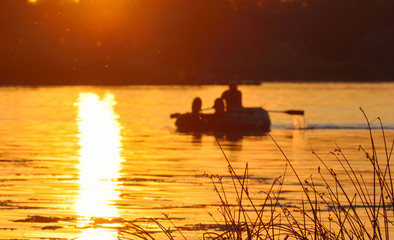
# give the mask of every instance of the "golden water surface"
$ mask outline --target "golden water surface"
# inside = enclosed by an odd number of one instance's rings
[[[224,177],[225,186],[231,194],[231,183],[225,158],[212,134],[194,135],[175,132],[174,119],[169,119],[170,113],[190,111],[192,99],[199,95],[203,100],[203,108],[210,107],[214,100],[227,87],[223,86],[185,87],[176,86],[78,87],[44,87],[36,88],[6,87],[0,88],[0,239],[117,239],[117,230],[129,221],[144,218],[153,218],[159,221],[166,227],[173,227],[163,214],[167,214],[189,239],[202,239],[201,223],[205,228],[215,228],[215,219],[221,220],[217,210],[220,204],[209,178],[205,174],[218,174]],[[370,141],[365,119],[358,107],[363,107],[370,119],[380,116],[387,129],[385,133],[389,143],[394,137],[394,112],[388,107],[394,104],[392,95],[394,84],[315,84],[267,83],[260,86],[240,86],[245,106],[261,106],[269,110],[303,109],[306,113],[305,117],[274,113],[270,114],[273,125],[270,134],[275,139],[299,173],[302,179],[317,175],[317,168],[321,165],[312,151],[318,154],[340,174],[344,174],[339,165],[329,152],[340,146],[353,161],[355,168],[364,173],[366,182],[370,182],[370,164],[363,159],[364,154],[358,150],[360,144],[370,149]],[[294,176],[286,166],[284,156],[269,136],[220,135],[218,140],[232,165],[240,174],[248,163],[251,192],[258,200],[278,176],[286,176],[282,197],[286,203],[297,205],[303,196]],[[379,153],[384,153],[378,121],[373,121]],[[307,130],[295,129],[300,126],[309,126]]]

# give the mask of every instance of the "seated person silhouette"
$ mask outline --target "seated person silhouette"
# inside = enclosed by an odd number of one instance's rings
[[[201,110],[202,103],[201,98],[197,97],[193,99],[192,106],[192,112],[187,113],[182,115],[178,117],[175,123],[178,127],[178,130],[183,131],[185,130],[190,131],[202,131],[207,129],[208,128],[207,124],[204,119],[201,118],[202,115],[200,114]]]
[[[242,94],[237,88],[237,84],[233,81],[229,83],[229,89],[224,92],[223,93],[221,97],[225,102],[226,107],[226,111],[232,111],[240,108],[244,108],[242,106]]]
[[[202,100],[198,97],[197,97],[193,100],[192,105],[192,113],[196,114],[198,116],[201,110],[202,102]]]
[[[217,98],[214,103],[213,109],[214,107],[215,111],[214,115],[216,116],[220,116],[223,115],[225,111],[224,110],[224,104],[222,98]]]

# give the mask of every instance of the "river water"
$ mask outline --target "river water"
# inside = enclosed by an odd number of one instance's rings
[[[219,201],[210,179],[204,174],[218,174],[226,179],[229,175],[226,157],[241,176],[247,162],[250,181],[249,187],[256,197],[267,189],[277,177],[285,175],[283,202],[296,204],[303,196],[291,171],[284,172],[287,161],[270,136],[220,135],[217,139],[211,134],[198,135],[178,133],[169,114],[190,111],[192,99],[198,96],[203,100],[203,108],[211,107],[214,101],[227,87],[223,86],[130,86],[114,87],[70,86],[64,87],[0,87],[0,239],[116,239],[116,228],[123,226],[129,221],[141,218],[155,218],[166,227],[173,227],[163,214],[167,214],[174,224],[179,227],[188,239],[202,239],[201,224],[207,228],[215,223],[210,214],[216,219],[221,219],[218,211]],[[394,137],[394,83],[264,83],[258,86],[238,86],[243,94],[243,105],[249,107],[262,107],[269,111],[304,110],[305,116],[294,116],[283,113],[270,113],[272,125],[270,134],[290,161],[302,179],[317,175],[317,168],[322,165],[312,151],[341,174],[340,167],[330,152],[339,147],[352,161],[354,168],[364,173],[367,183],[371,169],[358,145],[370,151],[370,139],[366,120],[360,108],[364,110],[370,121],[379,154],[384,154],[384,144],[377,116],[381,119],[385,128],[385,136],[389,145]],[[225,182],[225,187],[230,188],[230,181]]]

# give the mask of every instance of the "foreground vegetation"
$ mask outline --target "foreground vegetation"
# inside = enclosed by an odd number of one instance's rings
[[[392,170],[390,162],[394,145],[394,141],[387,142],[383,125],[378,117],[377,121],[381,124],[382,142],[384,153],[378,156],[376,140],[371,129],[369,121],[365,115],[368,124],[371,147],[370,152],[360,145],[359,150],[364,153],[365,160],[369,162],[371,167],[373,176],[367,176],[374,181],[369,183],[362,174],[352,167],[352,163],[339,147],[331,153],[343,169],[332,169],[318,155],[314,153],[323,166],[318,168],[318,179],[311,178],[303,181],[297,171],[280,147],[278,147],[287,163],[287,167],[295,176],[303,194],[301,204],[292,209],[282,200],[281,195],[286,173],[282,177],[278,177],[265,192],[265,198],[257,200],[252,197],[248,189],[248,166],[242,175],[237,174],[226,156],[219,142],[218,143],[228,164],[229,170],[231,176],[233,189],[225,189],[221,178],[217,176],[208,176],[211,180],[221,204],[219,211],[221,220],[216,222],[218,226],[222,226],[221,231],[212,231],[206,230],[203,235],[203,239],[349,239],[390,239],[394,233],[394,194]],[[119,239],[156,239],[156,232],[142,227],[140,218],[138,221],[132,221],[119,230]],[[186,239],[181,232],[166,215],[167,220],[173,225],[173,230],[165,228],[161,223],[153,219],[145,219],[148,223],[152,223],[161,229],[161,233],[169,239],[175,239],[176,232]],[[336,172],[340,170],[345,177],[338,177]],[[268,133],[272,140],[276,143],[272,136]]]

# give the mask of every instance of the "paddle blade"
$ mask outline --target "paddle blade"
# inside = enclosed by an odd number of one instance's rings
[[[174,113],[170,115],[170,118],[176,118],[182,114],[179,113]]]
[[[289,111],[284,111],[284,113],[291,115],[304,115],[304,111],[302,110],[287,110]]]

